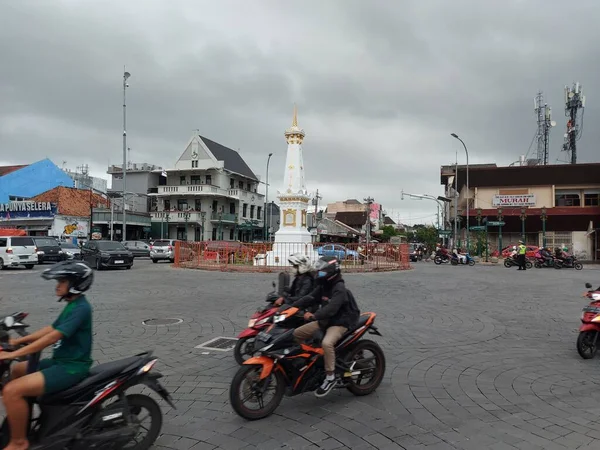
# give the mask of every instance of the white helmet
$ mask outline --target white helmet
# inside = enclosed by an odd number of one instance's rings
[[[515,250],[518,248],[515,246],[513,246],[512,249]]]
[[[297,267],[298,274],[303,274],[314,270],[314,269],[309,259],[304,255],[300,253],[295,253],[290,255],[288,259],[289,263],[293,266]]]

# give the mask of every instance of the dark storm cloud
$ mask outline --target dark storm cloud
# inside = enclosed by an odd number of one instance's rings
[[[600,136],[594,124],[600,113],[597,74],[600,4],[589,0],[568,6],[538,1],[483,2],[479,1],[306,1],[299,4],[274,1],[146,1],[142,2],[0,1],[0,162],[26,162],[49,156],[58,164],[66,160],[71,168],[87,161],[97,174],[121,160],[121,80],[123,63],[132,74],[128,96],[128,135],[133,159],[171,167],[194,130],[240,151],[255,172],[264,178],[267,153],[273,152],[269,181],[277,189],[285,156],[284,129],[290,125],[293,101],[299,103],[300,123],[307,132],[304,149],[309,189],[319,188],[326,201],[373,196],[389,210],[411,212],[412,218],[434,213],[435,203],[400,201],[399,191],[439,194],[439,165],[453,162],[458,150],[459,162],[465,162],[462,146],[448,135],[453,131],[465,138],[473,161],[508,164],[527,152],[536,127],[532,100],[538,89],[544,90],[558,125],[551,135],[552,161],[559,159],[565,125],[562,86],[580,80],[588,97],[583,138],[579,142],[580,160],[596,160],[595,142]]]

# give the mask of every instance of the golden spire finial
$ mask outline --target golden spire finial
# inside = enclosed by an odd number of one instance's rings
[[[297,108],[295,102],[294,105],[293,116],[292,127],[296,127],[298,126],[297,117]]]

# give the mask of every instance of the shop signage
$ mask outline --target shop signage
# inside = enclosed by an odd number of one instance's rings
[[[536,198],[535,194],[528,194],[524,195],[494,195],[492,203],[494,207],[531,207],[536,205]]]
[[[56,213],[56,206],[49,202],[19,201],[14,201],[7,203],[0,203],[0,217],[7,220],[21,218],[34,218],[53,217]]]

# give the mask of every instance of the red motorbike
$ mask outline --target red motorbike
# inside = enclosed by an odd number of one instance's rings
[[[273,304],[277,299],[286,295],[289,285],[290,277],[288,273],[283,272],[279,274],[279,288],[273,281],[273,286],[276,290],[268,294],[266,299],[267,305],[258,309],[251,317],[248,323],[248,327],[238,335],[236,345],[234,349],[234,357],[237,363],[241,365],[254,354],[254,343],[257,335],[263,330],[270,326],[279,308]]]
[[[579,335],[577,341],[577,350],[580,356],[584,359],[590,359],[594,357],[597,351],[598,339],[600,335],[600,286],[594,291],[590,283],[586,283],[587,292],[585,292],[583,296],[591,300],[590,304],[582,309],[581,324],[579,331]]]

